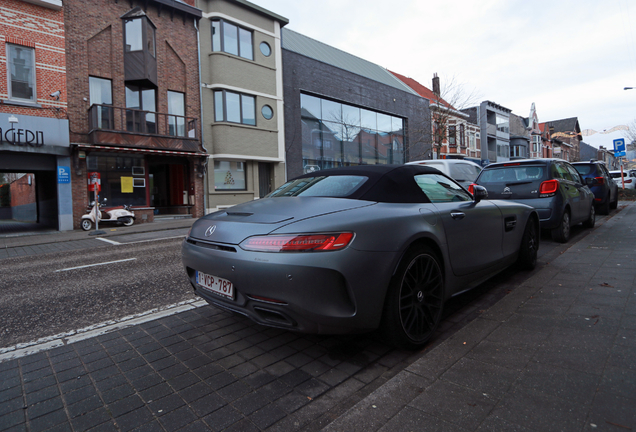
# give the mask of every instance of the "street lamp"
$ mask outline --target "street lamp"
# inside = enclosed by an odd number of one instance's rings
[[[624,90],[628,90],[633,89],[636,87],[624,87]]]

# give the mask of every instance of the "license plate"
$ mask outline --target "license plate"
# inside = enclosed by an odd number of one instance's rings
[[[198,284],[207,290],[211,291],[226,298],[233,299],[234,295],[233,285],[231,281],[215,276],[206,274],[198,271],[196,273],[196,280]]]

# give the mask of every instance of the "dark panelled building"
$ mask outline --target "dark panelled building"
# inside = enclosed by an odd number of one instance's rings
[[[429,101],[416,93],[382,67],[287,29],[283,29],[282,35],[285,114],[285,146],[287,162],[287,174],[289,178],[314,170],[352,165],[407,162],[426,152],[430,146],[430,122]]]

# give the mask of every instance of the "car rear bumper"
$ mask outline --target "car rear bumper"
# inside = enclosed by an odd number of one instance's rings
[[[363,252],[350,248],[333,252],[295,253],[269,253],[245,251],[236,246],[228,247],[224,250],[214,249],[213,245],[202,241],[186,239],[182,247],[182,259],[189,279],[196,293],[210,304],[244,315],[260,324],[308,333],[334,334],[370,331],[379,326],[385,295],[390,280],[395,253]],[[234,299],[227,299],[203,287],[196,282],[196,271],[226,279],[232,282],[234,289]]]

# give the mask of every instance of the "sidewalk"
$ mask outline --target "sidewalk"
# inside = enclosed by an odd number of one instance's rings
[[[410,366],[326,427],[323,431],[584,431],[623,431],[636,429],[636,205],[632,202],[619,213],[535,274],[485,313]]]

